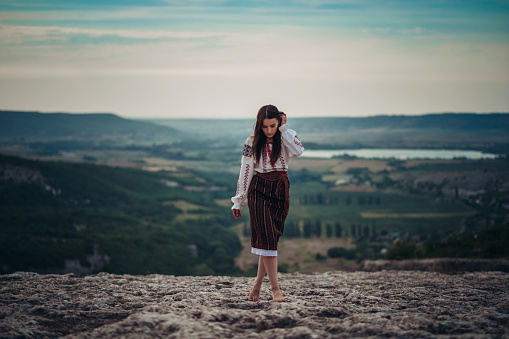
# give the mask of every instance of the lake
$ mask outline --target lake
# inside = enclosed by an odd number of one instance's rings
[[[378,158],[385,159],[392,158],[404,160],[409,159],[452,159],[456,158],[479,159],[494,159],[499,155],[487,153],[483,153],[479,151],[463,150],[441,150],[419,149],[345,149],[343,150],[306,150],[302,156],[302,157],[315,158],[332,158],[333,156],[344,155],[344,154],[361,158]]]

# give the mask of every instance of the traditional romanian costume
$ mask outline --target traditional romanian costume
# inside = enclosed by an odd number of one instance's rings
[[[289,204],[289,183],[287,173],[289,160],[303,154],[304,148],[295,131],[284,124],[278,128],[282,137],[281,153],[275,164],[271,165],[270,158],[272,150],[272,143],[267,143],[262,151],[259,163],[255,163],[252,137],[247,138],[244,144],[240,171],[236,194],[231,200],[233,204],[232,209],[240,209],[248,203],[250,215],[251,239],[252,253],[265,256],[277,256],[277,247],[279,238],[283,233],[284,223],[288,214]]]

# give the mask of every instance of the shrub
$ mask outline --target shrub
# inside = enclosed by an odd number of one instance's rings
[[[417,246],[415,243],[411,242],[398,241],[387,250],[386,259],[391,260],[397,260],[410,259],[423,258],[423,252],[422,248]]]
[[[327,252],[327,255],[331,258],[341,258],[350,259],[352,260],[356,258],[356,251],[352,249],[353,250],[348,250],[344,248],[340,247],[332,247],[334,248],[330,248]]]

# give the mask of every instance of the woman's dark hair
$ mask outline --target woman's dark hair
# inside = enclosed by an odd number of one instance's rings
[[[279,127],[281,124],[281,113],[276,106],[272,105],[264,105],[258,112],[257,117],[254,129],[254,134],[253,145],[254,157],[255,163],[259,163],[263,148],[264,148],[267,142],[267,138],[262,129],[264,119],[277,119]],[[277,127],[276,132],[273,138],[273,145],[271,153],[270,160],[271,164],[274,165],[279,157],[281,153],[281,133]]]

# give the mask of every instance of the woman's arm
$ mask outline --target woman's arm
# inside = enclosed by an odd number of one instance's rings
[[[290,159],[299,156],[304,152],[304,148],[300,140],[297,136],[297,133],[293,130],[288,128],[288,126],[286,123],[286,115],[282,120],[283,124],[279,128],[282,136],[282,140],[283,144],[287,151]]]
[[[240,211],[243,205],[247,204],[247,195],[250,183],[252,179],[254,172],[254,162],[252,146],[252,141],[249,137],[245,142],[241,163],[241,167],[237,184],[237,188],[235,196],[231,198],[232,204],[233,202],[232,210],[234,210],[234,216],[237,218],[241,216]],[[239,210],[237,217],[235,211],[235,210]]]

